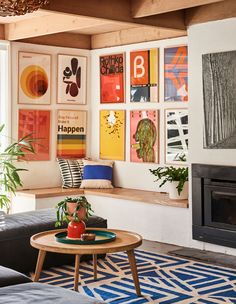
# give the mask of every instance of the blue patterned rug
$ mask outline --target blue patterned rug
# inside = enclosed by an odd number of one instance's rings
[[[92,262],[82,262],[80,269],[80,282],[79,291],[84,294],[100,299],[112,304],[119,303],[134,303],[138,304],[145,303],[158,303],[165,304],[178,303],[191,304],[236,303],[236,270],[192,261],[173,257],[168,255],[159,254],[138,250],[135,251],[141,288],[143,297],[137,297],[135,291],[128,261],[126,253],[108,254],[106,260],[98,260],[98,281],[93,281],[93,267]],[[53,268],[42,272],[40,282],[46,283],[66,288],[73,289],[74,266],[62,266],[64,267]]]

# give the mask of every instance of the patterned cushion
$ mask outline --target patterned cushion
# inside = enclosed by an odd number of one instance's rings
[[[112,172],[113,162],[108,162],[101,161],[97,162],[85,160],[83,161],[84,165],[83,178],[80,188],[113,188],[112,183]]]
[[[60,169],[62,181],[63,184],[62,185],[63,188],[79,188],[81,184],[82,178],[83,165],[83,161],[81,160],[60,159],[59,159],[57,159]],[[81,169],[82,167],[82,171]]]

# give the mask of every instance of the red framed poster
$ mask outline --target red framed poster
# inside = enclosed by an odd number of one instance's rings
[[[19,139],[29,134],[32,134],[32,138],[38,139],[33,145],[36,154],[30,154],[25,157],[29,161],[45,161],[50,160],[50,116],[51,112],[48,110],[41,110],[19,109],[19,118],[18,137]]]
[[[149,50],[134,51],[130,53],[130,82],[131,102],[158,102],[158,89],[159,91],[158,82],[158,65],[159,67],[158,57],[159,49],[151,49]]]
[[[124,78],[125,72],[124,53],[114,54],[110,55],[100,56],[100,103],[124,103]]]

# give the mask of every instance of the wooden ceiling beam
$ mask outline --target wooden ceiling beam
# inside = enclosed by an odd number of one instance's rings
[[[105,21],[97,19],[91,20],[91,18],[85,18],[76,16],[59,14],[53,14],[39,17],[8,24],[5,25],[5,35],[6,39],[11,41],[16,40],[24,39],[57,33],[65,32],[80,29],[84,29],[88,28],[92,26],[97,26],[104,25]]]
[[[138,27],[135,28],[107,33],[102,34],[92,35],[91,40],[91,48],[94,49],[110,47],[118,46],[137,43],[144,42],[173,38],[184,36],[187,36],[187,32],[180,31],[176,30],[165,29],[145,27]]]
[[[176,11],[179,10],[198,6],[202,5],[206,5],[212,3],[219,2],[225,0],[167,0],[131,0],[131,9],[132,17],[134,18],[138,18],[161,14],[172,11]]]
[[[59,33],[57,34],[48,35],[37,37],[19,40],[17,41],[21,42],[35,44],[46,45],[62,47],[74,48],[81,49],[86,49],[90,50],[91,48],[91,37],[90,35],[86,35],[70,33]]]
[[[86,0],[88,1],[80,0],[50,0],[49,5],[43,7],[43,11],[58,12],[75,15],[91,17],[128,23],[159,27],[165,28],[185,30],[186,28],[184,22],[184,14],[180,11],[172,12],[164,14],[160,14],[158,17],[154,16],[150,16],[142,18],[133,18],[131,15],[131,4],[130,0]]]
[[[193,25],[194,24],[203,23],[211,21],[219,20],[236,17],[236,0],[224,0],[224,1],[217,3],[207,5],[189,9],[185,11],[185,21],[187,26]]]

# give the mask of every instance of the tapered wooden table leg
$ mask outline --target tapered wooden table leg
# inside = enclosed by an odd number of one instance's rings
[[[95,254],[93,254],[93,262],[94,276],[94,280],[97,280],[97,255]]]
[[[76,256],[75,254],[75,266],[74,281],[74,290],[77,291],[78,291],[79,275],[80,258],[80,257],[81,256],[77,254]]]
[[[37,262],[36,266],[35,273],[33,281],[36,282],[39,280],[43,265],[46,253],[47,252],[43,250],[39,250]]]
[[[137,270],[136,262],[134,252],[134,250],[129,250],[131,251],[127,251],[127,253],[130,265],[133,278],[136,291],[136,293],[138,296],[142,296],[141,293],[139,281]]]

